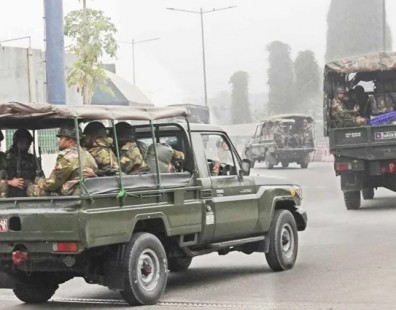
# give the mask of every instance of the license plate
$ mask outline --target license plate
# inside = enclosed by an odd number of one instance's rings
[[[0,233],[3,232],[8,232],[8,219],[0,218]]]

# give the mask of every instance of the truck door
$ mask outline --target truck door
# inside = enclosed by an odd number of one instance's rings
[[[258,200],[255,191],[253,178],[249,176],[244,176],[242,181],[238,176],[238,172],[240,169],[239,157],[227,136],[221,133],[202,133],[203,144],[205,149],[205,153],[212,185],[212,191],[213,195],[215,228],[214,237],[215,241],[247,236],[252,234],[257,224],[258,214]]]

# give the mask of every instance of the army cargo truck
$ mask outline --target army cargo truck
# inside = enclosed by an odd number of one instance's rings
[[[62,196],[54,192],[51,196],[31,197],[8,197],[0,199],[0,269],[9,279],[8,285],[19,299],[27,303],[41,303],[50,299],[60,284],[75,277],[82,277],[89,283],[100,284],[117,291],[131,305],[155,304],[165,290],[168,272],[181,272],[187,270],[195,256],[216,252],[221,256],[233,251],[249,254],[256,252],[264,253],[269,266],[274,271],[293,269],[298,253],[298,233],[307,227],[307,214],[301,207],[302,191],[299,185],[268,177],[250,175],[250,162],[240,158],[226,133],[216,126],[184,123],[165,123],[163,119],[188,115],[183,108],[138,108],[118,106],[54,106],[47,104],[0,103],[0,125],[2,129],[15,128],[26,128],[40,135],[41,130],[73,123],[76,129],[91,121],[106,121],[106,131],[113,136],[120,171],[113,175],[84,177],[81,173],[79,178],[80,194]],[[135,139],[148,165],[148,170],[126,176],[122,171],[117,139],[118,121],[132,121]]]
[[[314,150],[314,120],[310,115],[302,114],[281,114],[272,116],[262,121],[258,124],[254,133],[245,148],[245,155],[251,162],[253,168],[257,162],[264,162],[267,169],[271,169],[280,163],[283,168],[287,168],[290,163],[296,163],[304,169],[308,167],[310,160],[310,155]]]
[[[334,167],[336,175],[340,177],[346,209],[358,209],[361,205],[361,199],[373,199],[377,188],[383,187],[396,192],[396,119],[395,115],[396,101],[396,52],[383,52],[382,53],[372,54],[335,61],[327,64],[324,71],[324,134],[329,137],[330,151],[334,156]]]

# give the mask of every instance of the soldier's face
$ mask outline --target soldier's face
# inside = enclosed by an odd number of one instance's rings
[[[29,150],[31,144],[30,140],[26,139],[21,139],[17,141],[17,147],[20,151],[24,152],[28,151],[28,148]]]
[[[75,141],[67,137],[59,137],[58,140],[58,144],[59,150],[62,150],[70,147],[74,144],[73,141]]]

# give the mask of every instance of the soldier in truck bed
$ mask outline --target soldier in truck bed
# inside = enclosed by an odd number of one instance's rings
[[[367,124],[367,120],[359,114],[359,109],[354,100],[352,100],[346,91],[341,85],[336,88],[336,94],[334,98],[331,103],[331,113],[333,122],[333,126],[336,128],[361,126]],[[350,93],[353,95],[353,92]]]
[[[30,146],[33,141],[33,138],[29,131],[25,129],[17,129],[13,135],[13,143],[10,149],[6,152],[8,184],[8,197],[26,197],[26,189],[29,185],[34,183],[35,177],[42,177],[43,175],[41,171],[39,171],[38,164],[38,160],[35,155],[28,152]]]

